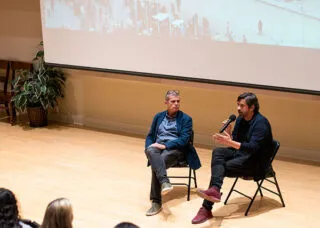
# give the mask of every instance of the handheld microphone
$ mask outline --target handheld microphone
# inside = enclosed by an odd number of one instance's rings
[[[229,125],[231,123],[236,120],[236,116],[233,114],[231,115],[230,115],[228,120],[227,121],[219,131],[219,133],[221,133],[225,131],[225,130]]]

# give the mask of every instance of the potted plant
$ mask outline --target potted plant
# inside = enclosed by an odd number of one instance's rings
[[[33,71],[23,70],[18,71],[17,76],[13,83],[14,93],[12,100],[14,103],[16,108],[19,112],[23,112],[27,111],[30,122],[30,126],[35,127],[40,127],[48,125],[47,116],[49,108],[57,109],[58,99],[64,97],[65,76],[61,69],[49,66],[45,63],[44,58],[43,43],[41,42],[33,60]]]

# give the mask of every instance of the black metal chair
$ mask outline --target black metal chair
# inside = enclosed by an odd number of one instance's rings
[[[253,180],[257,183],[257,188],[253,197],[251,197],[235,189],[235,186],[239,178],[239,177],[236,178],[232,186],[224,203],[225,204],[227,204],[227,202],[232,193],[232,192],[236,192],[251,200],[247,209],[246,208],[245,216],[247,216],[250,209],[259,191],[261,197],[263,197],[262,190],[263,189],[268,191],[276,195],[278,195],[281,201],[283,207],[285,207],[285,205],[280,189],[278,182],[276,178],[276,174],[274,170],[273,171],[272,163],[279,149],[280,145],[279,141],[274,140],[273,143],[273,152],[271,158],[270,156],[269,164],[270,165],[266,167],[269,167],[264,175],[264,177],[260,178],[256,181],[254,177],[241,177],[241,179],[248,180]],[[274,191],[267,188],[263,186],[262,185],[264,181],[268,181],[268,182],[273,184],[276,186],[277,192]],[[269,178],[273,178],[273,180],[269,180]]]
[[[182,185],[187,186],[188,193],[187,196],[187,201],[191,200],[190,199],[191,180],[193,180],[195,188],[197,188],[197,185],[196,172],[194,169],[190,168],[186,160],[182,161],[181,161],[175,166],[170,167],[170,169],[173,168],[188,168],[189,170],[188,176],[168,176],[169,179],[188,179],[188,183],[182,182],[171,182],[172,185]],[[194,132],[192,130],[192,133],[191,138],[189,143],[192,145],[193,145],[194,136]]]

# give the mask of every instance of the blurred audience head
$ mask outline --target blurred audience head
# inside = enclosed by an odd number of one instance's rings
[[[15,196],[10,190],[4,188],[0,188],[0,227],[3,228],[20,228],[21,226],[19,223],[19,218],[20,220],[19,214],[16,197]]]
[[[47,207],[41,227],[42,228],[72,228],[73,215],[73,211],[71,203],[68,199],[64,198],[58,198],[49,203]]]
[[[122,222],[118,224],[113,228],[138,228],[140,227],[130,222]]]

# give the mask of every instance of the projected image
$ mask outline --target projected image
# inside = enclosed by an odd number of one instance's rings
[[[125,34],[137,36],[160,36],[181,39],[206,40],[245,43],[250,43],[274,45],[313,48],[320,48],[320,1],[311,0],[196,0],[91,0],[44,0],[43,8],[44,16],[44,27],[49,28],[98,32],[106,34]]]

